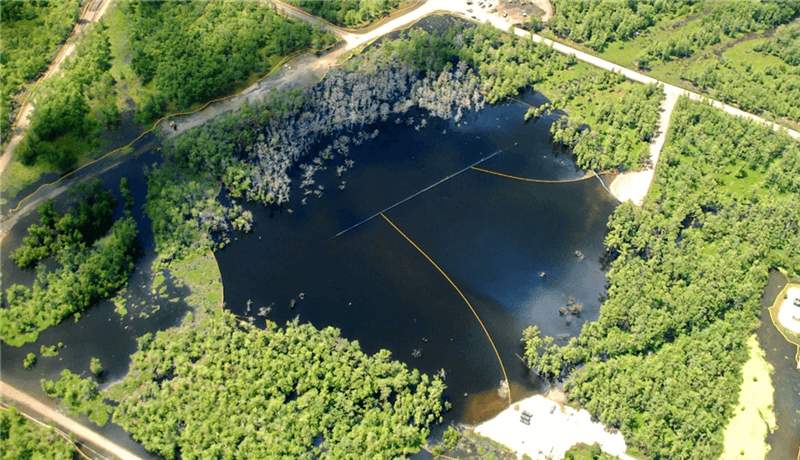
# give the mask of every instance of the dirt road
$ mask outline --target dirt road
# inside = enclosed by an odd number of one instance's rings
[[[0,392],[6,402],[12,402],[18,405],[18,409],[31,415],[35,414],[50,420],[74,435],[77,440],[84,441],[105,451],[121,460],[145,460],[80,423],[46,406],[35,399],[17,390],[4,382],[0,382]]]
[[[513,32],[518,36],[531,39],[538,43],[543,43],[564,54],[572,54],[579,60],[603,69],[623,74],[628,79],[645,84],[655,83],[663,85],[666,98],[662,104],[658,130],[651,144],[650,157],[650,166],[646,170],[622,174],[615,179],[610,188],[613,195],[621,201],[632,200],[637,206],[641,204],[649,189],[667,134],[672,112],[679,97],[684,96],[696,101],[706,101],[730,114],[745,117],[771,127],[775,130],[784,130],[795,139],[800,139],[800,133],[723,103],[699,94],[658,80],[565,45],[515,27]],[[476,9],[468,14],[481,22],[488,21],[498,29],[506,31],[513,25],[510,21],[483,9]],[[466,3],[440,0],[430,2],[432,8],[447,10],[464,15],[466,14]]]
[[[33,111],[34,107],[32,102],[27,97],[12,127],[13,133],[11,138],[0,158],[0,174],[3,173],[10,162],[12,156],[12,152],[23,138],[29,125],[29,118]],[[86,26],[100,19],[106,11],[112,0],[89,0],[87,4],[84,8],[75,26],[68,39],[79,34]],[[63,46],[46,71],[43,75],[28,91],[30,92],[33,86],[57,73],[63,63],[74,51],[76,43],[67,41]]]

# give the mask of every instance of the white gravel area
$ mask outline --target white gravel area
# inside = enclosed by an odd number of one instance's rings
[[[781,305],[778,314],[778,319],[781,325],[796,334],[800,334],[800,307],[794,306],[794,299],[800,299],[800,288],[792,287],[786,290],[787,297]]]
[[[518,402],[519,410],[509,407],[494,418],[476,427],[474,431],[514,450],[520,459],[524,453],[534,459],[549,459],[558,460],[563,459],[566,451],[572,446],[578,443],[592,444],[597,442],[605,452],[627,460],[625,440],[620,432],[613,433],[607,432],[604,425],[592,421],[589,412],[585,410],[576,410],[570,407],[561,405],[538,395]],[[531,413],[530,426],[521,422],[520,418],[523,411]]]

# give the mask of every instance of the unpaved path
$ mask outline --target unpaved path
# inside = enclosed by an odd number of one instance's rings
[[[90,428],[50,408],[31,397],[17,390],[4,382],[0,382],[0,393],[7,402],[13,402],[24,407],[28,411],[33,412],[51,421],[64,428],[66,431],[74,434],[77,440],[84,441],[105,451],[121,460],[145,460],[94,431]]]
[[[0,158],[0,174],[3,173],[10,162],[13,151],[24,136],[29,125],[29,118],[33,111],[34,107],[31,99],[26,99],[12,128],[13,134]],[[68,39],[78,34],[89,24],[97,21],[106,11],[112,0],[89,0]],[[65,42],[58,54],[42,77],[34,83],[28,91],[32,90],[33,86],[57,73],[63,63],[74,51],[75,47],[75,42]]]
[[[649,189],[654,177],[655,168],[659,160],[660,154],[665,142],[672,112],[679,98],[679,94],[667,92],[660,109],[660,115],[655,138],[651,141],[649,164],[647,168],[641,171],[630,171],[617,176],[609,186],[611,194],[621,202],[631,200],[635,205],[640,206]]]
[[[652,142],[650,152],[650,164],[646,170],[622,174],[615,179],[610,188],[612,195],[621,201],[632,200],[637,206],[641,204],[651,185],[662,148],[665,142],[672,112],[680,96],[685,96],[697,101],[706,101],[730,114],[747,118],[770,126],[776,130],[783,130],[796,139],[800,139],[800,133],[723,103],[699,94],[658,80],[565,45],[518,28],[513,28],[515,34],[552,47],[559,52],[573,55],[579,60],[603,69],[623,74],[628,79],[645,84],[662,84],[666,96],[660,109],[661,113],[656,135]],[[296,18],[307,21],[326,28],[346,42],[345,50],[354,49],[390,31],[404,26],[428,14],[438,10],[448,11],[464,16],[468,14],[480,22],[488,22],[500,30],[507,31],[511,28],[512,22],[496,13],[489,13],[486,9],[472,8],[473,12],[467,12],[468,7],[465,2],[449,0],[429,0],[415,10],[365,34],[350,33],[312,16],[305,12],[277,2],[279,9]],[[539,0],[543,5],[538,7],[545,12],[546,20],[552,16],[552,6],[548,0]]]
[[[237,96],[212,104],[202,111],[183,116],[172,117],[176,122],[176,129],[171,128],[168,123],[162,124],[162,132],[167,137],[171,137],[194,127],[201,125],[221,114],[235,110],[245,103],[263,100],[268,93],[278,90],[291,89],[308,85],[323,78],[329,69],[338,63],[340,57],[351,51],[395,30],[404,28],[423,17],[443,8],[440,2],[421,2],[412,10],[364,33],[354,33],[335,26],[304,11],[279,1],[273,3],[279,11],[293,18],[305,21],[330,31],[345,42],[319,57],[311,53],[305,53],[283,65],[277,73],[253,85]]]

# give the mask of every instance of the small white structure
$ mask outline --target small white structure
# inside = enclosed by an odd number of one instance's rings
[[[796,287],[792,287],[786,290],[786,298],[782,303],[778,312],[778,319],[781,325],[795,334],[800,334],[800,306],[796,306],[800,301],[800,288]]]
[[[563,459],[566,451],[572,446],[581,442],[588,444],[599,443],[605,452],[625,458],[626,445],[622,434],[609,432],[603,424],[592,422],[589,412],[585,410],[576,410],[570,407],[558,405],[542,396],[537,395],[519,402],[519,412],[512,407],[507,408],[493,419],[478,426],[474,431],[479,434],[490,438],[516,451],[519,459],[524,453],[535,459]],[[526,412],[531,414],[528,425],[521,420],[521,414]]]

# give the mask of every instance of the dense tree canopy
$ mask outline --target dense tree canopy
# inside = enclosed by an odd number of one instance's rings
[[[332,36],[319,31],[304,23],[291,21],[262,4],[256,2],[197,1],[193,2],[132,2],[121,5],[124,11],[132,57],[131,62],[132,68],[144,83],[153,81],[157,96],[168,102],[174,102],[178,108],[184,108],[193,103],[207,100],[224,93],[230,84],[246,79],[252,73],[264,74],[280,57],[296,50],[311,47],[319,49],[333,41]]]
[[[800,61],[797,19],[800,15],[800,1],[718,1],[678,2],[558,1],[554,3],[555,15],[547,25],[555,35],[587,46],[612,62],[650,72],[654,77],[666,82],[708,93],[713,97],[752,113],[763,114],[796,129],[800,117]]]
[[[40,331],[59,323],[64,319],[87,308],[100,299],[108,297],[125,284],[134,266],[137,230],[135,221],[128,214],[112,224],[111,217],[116,198],[101,187],[101,182],[97,179],[89,184],[81,184],[77,189],[78,199],[63,216],[56,211],[52,202],[46,202],[39,208],[40,222],[29,227],[30,236],[25,238],[23,245],[11,256],[22,266],[28,266],[52,255],[62,266],[51,272],[40,270],[32,288],[17,284],[11,286],[5,290],[7,308],[0,309],[0,324],[2,328],[2,340],[13,347],[35,341]]]
[[[3,44],[0,53],[2,68],[0,75],[0,131],[4,143],[9,133],[12,120],[16,108],[12,104],[12,99],[21,89],[22,85],[32,80],[44,70],[56,52],[59,45],[69,34],[79,13],[79,1],[59,1],[55,2],[16,0],[3,1],[0,11],[0,40]]]
[[[93,243],[96,239],[105,234],[113,222],[112,216],[117,200],[113,193],[104,189],[100,181],[96,180],[89,183],[82,183],[70,191],[79,197],[70,209],[63,216],[55,210],[55,200],[49,200],[38,207],[40,217],[39,224],[32,224],[28,229],[29,236],[24,238],[24,244],[11,254],[11,258],[22,268],[28,267],[53,254],[59,254],[63,251],[78,250]]]
[[[717,458],[722,450],[722,431],[736,404],[742,365],[747,358],[746,338],[751,335],[759,313],[759,299],[770,268],[782,267],[792,272],[800,271],[800,196],[786,179],[797,175],[800,146],[790,137],[748,120],[733,117],[709,106],[682,99],[676,109],[652,190],[641,210],[623,202],[610,218],[606,246],[615,259],[608,275],[610,285],[598,321],[586,324],[578,338],[561,347],[539,336],[537,329],[529,329],[524,336],[529,361],[540,373],[561,377],[579,363],[567,384],[570,396],[606,423],[621,428],[627,440],[653,458]]]
[[[687,14],[693,10],[691,6],[693,2],[655,0],[633,1],[557,0],[553,0],[554,14],[547,25],[557,36],[581,43],[597,51],[602,51],[608,43],[630,39],[640,31],[652,26],[663,17],[679,14]]]
[[[41,388],[49,397],[61,399],[63,406],[73,415],[80,413],[87,415],[90,420],[100,426],[106,425],[112,408],[103,403],[103,397],[97,389],[97,384],[90,376],[83,379],[65,368],[61,373],[61,378],[57,381],[41,380]]]
[[[297,50],[309,48],[320,49],[334,42],[334,37],[303,23],[287,19],[266,5],[256,2],[196,1],[192,2],[122,2],[115,7],[122,9],[124,30],[114,31],[127,40],[111,42],[107,28],[102,22],[92,26],[80,40],[74,56],[68,60],[62,72],[41,85],[28,133],[18,149],[18,157],[27,167],[41,161],[61,172],[72,168],[79,157],[96,147],[89,134],[97,131],[102,123],[112,129],[121,121],[119,91],[127,92],[128,82],[115,80],[115,75],[123,73],[120,68],[111,73],[114,54],[131,54],[130,66],[146,88],[133,95],[137,104],[135,121],[145,123],[162,116],[166,110],[184,109],[197,102],[203,102],[228,93],[256,74],[262,75],[282,57]],[[123,44],[130,49],[113,49]]]
[[[301,7],[339,26],[354,27],[364,26],[376,19],[386,16],[399,6],[401,0],[363,0],[341,1],[306,0],[294,0],[289,2]]]
[[[190,314],[180,327],[140,338],[129,376],[114,391],[120,399],[113,418],[150,451],[170,460],[221,457],[234,459],[255,458],[369,458],[380,459],[397,457],[418,451],[429,433],[428,425],[439,420],[443,406],[441,395],[445,386],[438,377],[433,379],[394,360],[386,349],[372,356],[364,354],[357,343],[342,339],[335,328],[316,329],[309,324],[288,323],[284,329],[270,323],[265,331],[239,324],[230,313],[215,309],[203,313],[197,322]]]
[[[56,460],[72,460],[77,456],[74,446],[56,434],[53,430],[40,427],[26,420],[13,405],[6,409],[0,410],[0,441],[2,441],[2,449],[0,449],[0,460],[37,460],[41,459]]]
[[[73,166],[79,156],[92,147],[92,143],[86,141],[87,136],[99,128],[97,120],[91,113],[90,103],[104,114],[104,122],[110,126],[119,122],[119,114],[116,108],[114,80],[108,72],[111,66],[110,44],[107,30],[101,23],[92,27],[82,39],[74,54],[65,64],[60,74],[43,82],[40,86],[26,137],[19,145],[17,153],[23,164],[30,165],[42,161],[59,170],[66,170]]]

